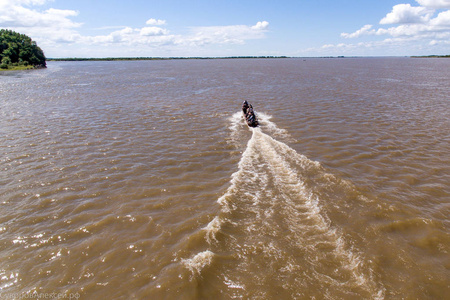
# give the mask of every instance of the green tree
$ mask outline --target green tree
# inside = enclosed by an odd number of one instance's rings
[[[1,61],[0,68],[4,69],[8,69],[8,68],[11,63],[11,61],[9,57],[2,57]]]
[[[29,37],[23,34],[18,33],[11,30],[1,29],[0,32],[0,59],[1,63],[0,68],[7,68],[12,65],[29,65],[37,67],[46,67],[46,58],[41,48]]]

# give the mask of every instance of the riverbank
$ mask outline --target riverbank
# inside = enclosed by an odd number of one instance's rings
[[[46,61],[128,61],[149,60],[175,60],[198,59],[252,59],[256,59],[279,58],[289,58],[286,56],[232,56],[228,57],[118,57],[96,58],[50,58]]]
[[[40,66],[35,66],[27,65],[29,66],[21,65],[18,66],[8,65],[8,68],[0,68],[0,72],[15,71],[28,70],[37,69],[41,69],[46,67]]]
[[[450,58],[450,55],[430,55],[428,56],[410,56],[413,58]]]

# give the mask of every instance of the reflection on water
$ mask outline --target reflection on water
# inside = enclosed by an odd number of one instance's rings
[[[0,77],[0,144],[1,148],[0,207],[0,251],[4,261],[0,268],[0,293],[65,292],[91,298],[170,298],[185,299],[222,298],[316,298],[337,299],[360,298],[416,298],[443,299],[448,293],[448,254],[450,242],[448,229],[449,169],[449,77],[448,61],[439,59],[369,58],[363,59],[271,59],[108,62],[50,62],[47,69]],[[251,129],[246,126],[239,111],[243,99],[252,103],[261,122],[260,128]]]

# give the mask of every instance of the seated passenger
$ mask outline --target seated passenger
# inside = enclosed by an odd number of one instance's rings
[[[244,114],[248,113],[247,112],[247,110],[249,106],[247,101],[244,101],[242,107]]]

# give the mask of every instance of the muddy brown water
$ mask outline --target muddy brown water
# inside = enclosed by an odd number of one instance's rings
[[[0,80],[0,290],[2,297],[23,297],[38,293],[60,293],[87,299],[443,299],[449,295],[450,105],[450,60],[398,58],[248,59],[103,62],[49,62],[46,70],[1,73]],[[239,108],[244,99],[252,103],[261,124],[253,130],[245,125]]]

